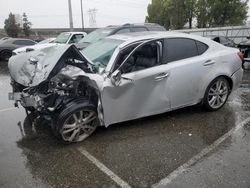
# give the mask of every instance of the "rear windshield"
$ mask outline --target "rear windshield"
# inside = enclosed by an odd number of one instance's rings
[[[110,34],[114,29],[110,28],[107,28],[103,29],[98,29],[90,33],[77,43],[93,43],[103,38],[104,38]]]
[[[69,33],[61,33],[55,40],[54,42],[57,43],[66,43],[70,37],[72,35]]]

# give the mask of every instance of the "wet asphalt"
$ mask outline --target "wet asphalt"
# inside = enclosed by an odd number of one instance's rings
[[[225,107],[216,112],[204,112],[200,106],[191,107],[160,115],[114,125],[107,128],[98,128],[96,132],[83,143],[68,145],[61,144],[52,134],[49,122],[38,118],[32,125],[22,108],[13,109],[13,103],[7,100],[8,94],[11,90],[9,83],[10,79],[8,73],[6,62],[0,62],[0,182],[0,187],[12,188],[21,187],[67,187],[100,188],[119,187],[114,181],[83,155],[79,152],[79,148],[86,150],[120,178],[132,187],[150,187],[166,177],[179,167],[198,154],[205,148],[210,146],[217,140],[250,116],[250,64],[246,64],[246,68],[241,86],[237,91],[233,93]],[[190,166],[186,172],[177,176],[165,187],[250,187],[250,121],[238,129],[216,148]]]

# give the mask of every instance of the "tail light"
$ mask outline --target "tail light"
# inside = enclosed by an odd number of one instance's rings
[[[240,58],[242,62],[244,60],[244,56],[242,52],[238,52],[238,55]]]

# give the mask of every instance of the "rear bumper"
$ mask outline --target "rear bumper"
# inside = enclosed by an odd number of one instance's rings
[[[242,68],[240,69],[233,74],[231,78],[232,78],[233,82],[233,86],[232,91],[233,91],[239,88],[240,85],[243,77],[243,69]]]

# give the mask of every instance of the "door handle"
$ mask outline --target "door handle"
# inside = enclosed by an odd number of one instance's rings
[[[209,66],[215,64],[215,61],[213,60],[209,60],[207,61],[202,65],[206,66]]]
[[[158,74],[155,78],[156,82],[157,81],[163,80],[163,79],[168,77],[169,75],[169,73],[162,73]]]

